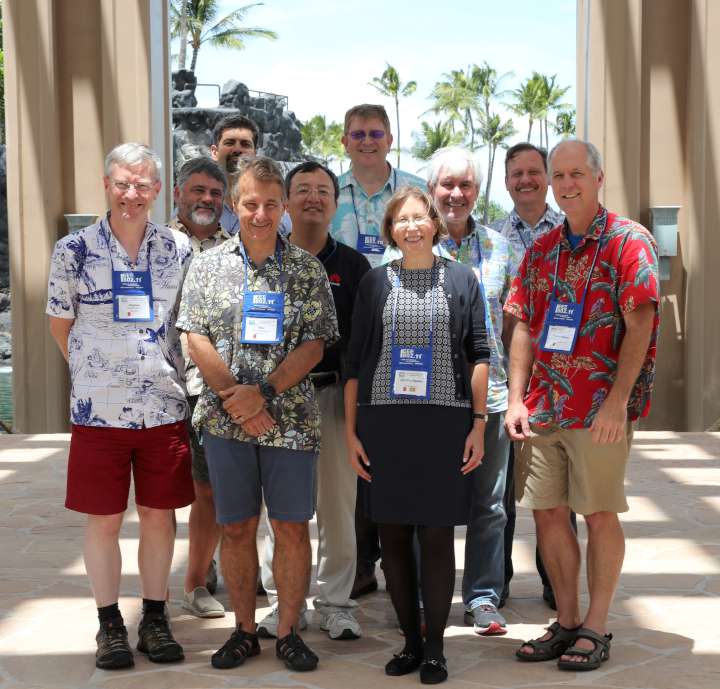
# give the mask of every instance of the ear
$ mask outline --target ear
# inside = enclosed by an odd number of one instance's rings
[[[348,138],[348,136],[347,134],[343,134],[342,138],[341,136],[341,141],[347,153]]]
[[[174,187],[173,194],[173,198],[177,206],[178,200],[179,202],[180,191],[179,187],[177,185]]]
[[[387,134],[387,136],[389,144],[389,148],[392,148],[392,145],[394,140],[392,135],[389,131]]]
[[[210,150],[211,156],[213,160],[217,161],[217,158],[218,148],[215,144],[211,144],[210,146]]]
[[[602,188],[604,181],[604,174],[603,170],[600,170],[598,174],[598,188]]]

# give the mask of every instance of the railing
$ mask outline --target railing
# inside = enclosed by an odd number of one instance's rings
[[[280,99],[283,104],[283,110],[289,110],[289,100],[288,96],[284,95],[250,89],[247,90],[249,94],[254,97],[271,97],[275,99]],[[220,103],[221,89],[220,84],[208,83],[199,83],[195,86],[200,87],[213,87],[217,89],[217,102]]]

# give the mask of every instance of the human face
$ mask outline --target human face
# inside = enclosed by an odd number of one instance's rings
[[[516,207],[522,209],[527,208],[531,209],[545,207],[548,185],[548,179],[542,158],[535,150],[522,151],[516,155],[508,162],[505,179],[505,185]]]
[[[224,194],[223,184],[206,173],[199,172],[191,175],[183,186],[175,188],[174,196],[180,220],[187,224],[192,224],[204,227],[216,226],[222,214]]]
[[[109,175],[103,178],[106,193],[110,209],[111,218],[128,222],[145,222],[151,207],[161,188],[161,183],[156,178],[156,170],[150,162],[130,167],[113,164]],[[118,184],[129,184],[134,185],[125,190],[118,188]],[[140,185],[140,191],[136,185]]]
[[[237,168],[238,161],[242,157],[254,157],[256,154],[252,131],[245,128],[233,128],[223,130],[219,143],[217,145],[213,144],[210,148],[212,157],[229,172],[234,172]]]
[[[565,142],[556,149],[551,162],[552,174],[551,181],[554,195],[558,205],[571,221],[574,217],[579,219],[593,216],[597,211],[599,200],[599,191],[603,182],[603,175],[602,170],[596,175],[588,164],[586,148],[579,142]]]
[[[238,181],[237,200],[235,206],[235,211],[239,219],[242,243],[251,248],[266,249],[272,250],[275,244],[278,228],[285,209],[282,187],[279,183],[256,180],[252,174],[247,173],[242,175]]]
[[[437,231],[432,220],[428,215],[428,210],[425,204],[421,199],[410,197],[398,209],[393,219],[392,237],[406,259],[428,257],[432,256],[433,239]]]
[[[353,166],[360,168],[372,168],[384,164],[393,142],[393,137],[386,129],[381,119],[376,117],[366,118],[353,117],[350,121],[348,131],[342,138],[342,142]],[[359,140],[354,139],[350,136],[351,132],[364,130],[366,134],[364,138]],[[384,131],[385,135],[381,139],[370,138],[370,130]]]
[[[430,188],[434,201],[449,227],[466,226],[479,194],[479,188],[476,183],[474,171],[471,167],[464,172],[459,174],[445,167],[440,170],[436,184]]]
[[[311,228],[326,231],[337,209],[332,180],[323,170],[317,169],[310,172],[303,172],[295,174],[291,181],[288,202],[288,212],[292,222],[293,230]]]

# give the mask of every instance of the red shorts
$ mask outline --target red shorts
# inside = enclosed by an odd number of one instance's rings
[[[65,506],[69,509],[87,514],[100,515],[119,514],[127,509],[131,471],[134,479],[136,505],[159,509],[172,509],[187,506],[194,501],[194,491],[191,473],[191,454],[185,420],[176,423],[141,429],[110,428],[73,425],[68,465],[67,490]]]

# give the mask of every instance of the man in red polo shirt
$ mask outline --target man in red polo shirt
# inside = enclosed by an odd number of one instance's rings
[[[598,203],[604,176],[597,148],[585,141],[566,141],[556,145],[549,157],[550,178],[556,201],[566,215],[565,223],[536,239],[528,251],[511,288],[504,310],[516,319],[510,354],[510,400],[505,422],[510,437],[521,442],[516,477],[516,496],[520,504],[533,510],[539,546],[556,596],[558,617],[543,637],[524,643],[515,655],[522,661],[539,661],[557,658],[560,669],[575,671],[595,669],[609,657],[611,635],[606,632],[607,616],[621,571],[625,545],[618,514],[628,510],[624,489],[624,476],[632,434],[632,422],[648,413],[654,376],[659,297],[656,244],[647,230],[639,224],[608,211]],[[587,566],[590,604],[583,617],[579,605],[580,548],[569,523],[569,509],[585,517],[588,535]]]

